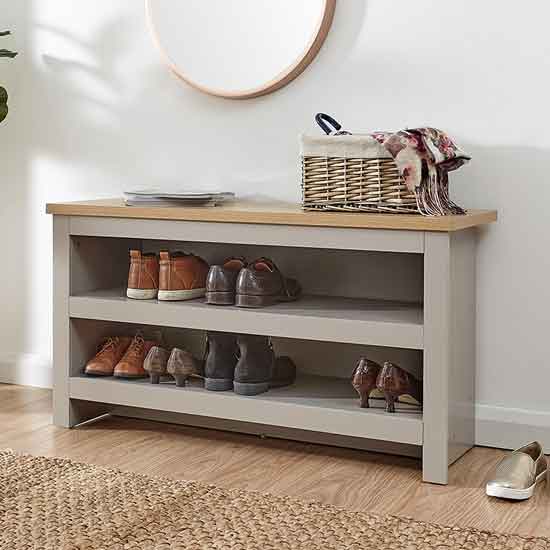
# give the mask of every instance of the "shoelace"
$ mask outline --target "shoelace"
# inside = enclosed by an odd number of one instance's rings
[[[140,334],[137,334],[134,338],[127,351],[128,357],[135,357],[137,360],[141,357],[145,343],[144,337]]]
[[[96,355],[100,355],[114,348],[119,342],[119,338],[117,337],[110,337],[105,341],[100,349]]]

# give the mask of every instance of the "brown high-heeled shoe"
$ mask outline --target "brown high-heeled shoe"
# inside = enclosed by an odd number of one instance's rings
[[[386,412],[395,413],[395,402],[402,396],[411,396],[420,406],[422,402],[422,383],[411,374],[400,367],[390,362],[385,362],[377,378],[376,387],[384,394],[386,401]]]
[[[383,395],[378,393],[376,386],[377,378],[382,367],[377,363],[369,359],[362,357],[359,361],[352,375],[352,384],[360,397],[360,407],[365,408],[369,408],[369,397],[382,397]],[[372,395],[373,391],[377,393],[377,395]]]

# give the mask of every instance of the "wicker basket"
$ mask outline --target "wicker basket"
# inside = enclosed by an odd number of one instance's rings
[[[302,156],[302,205],[305,210],[362,211],[369,212],[410,213],[421,213],[418,206],[416,194],[407,188],[391,155],[373,137],[358,135],[317,136],[302,136],[301,142]]]

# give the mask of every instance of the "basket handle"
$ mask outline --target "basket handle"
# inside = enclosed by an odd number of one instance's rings
[[[315,117],[316,122],[325,133],[325,134],[330,135],[334,132],[339,132],[342,128],[341,124],[337,122],[334,118],[324,113],[317,113]]]

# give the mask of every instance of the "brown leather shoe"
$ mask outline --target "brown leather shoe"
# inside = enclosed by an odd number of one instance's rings
[[[369,397],[376,398],[384,398],[383,394],[377,389],[376,385],[378,376],[382,368],[379,364],[362,356],[359,361],[353,373],[352,380],[352,384],[360,397],[360,407],[365,408],[369,408]]]
[[[185,386],[186,380],[192,376],[202,376],[202,371],[201,364],[190,352],[178,348],[174,348],[171,353],[167,365],[167,372],[175,378],[177,386]]]
[[[236,305],[240,307],[262,307],[283,301],[291,301],[295,300],[299,297],[301,290],[299,283],[294,279],[285,278],[278,269],[272,260],[265,258],[260,258],[251,263],[248,267],[241,269],[238,276],[236,286]]]
[[[160,251],[160,264],[159,287],[158,299],[168,301],[188,300],[204,296],[206,289],[206,278],[209,268],[207,262],[198,256],[177,252],[171,254],[166,251]]]
[[[127,292],[127,297],[135,299],[153,299],[157,297],[159,285],[159,264],[156,255],[153,253],[142,254],[139,250],[130,250],[130,263]]]
[[[398,366],[390,362],[385,362],[383,367],[378,376],[377,381],[377,388],[384,393],[386,401],[386,412],[395,413],[395,402],[399,399],[401,401],[421,405],[422,401],[422,382],[416,379],[414,376]]]
[[[126,378],[143,378],[149,376],[143,366],[145,358],[148,353],[153,346],[158,346],[159,342],[148,340],[144,340],[142,334],[138,332],[131,342],[122,358],[116,365],[114,369],[113,375],[117,377]]]
[[[108,337],[102,344],[98,352],[87,364],[85,368],[85,373],[89,375],[104,376],[112,376],[115,366],[123,356],[131,341],[130,337]]]
[[[232,257],[225,260],[222,265],[212,265],[209,270],[206,281],[206,303],[220,305],[230,305],[235,303],[236,283],[240,270],[246,266],[246,262],[244,258],[240,257]]]

